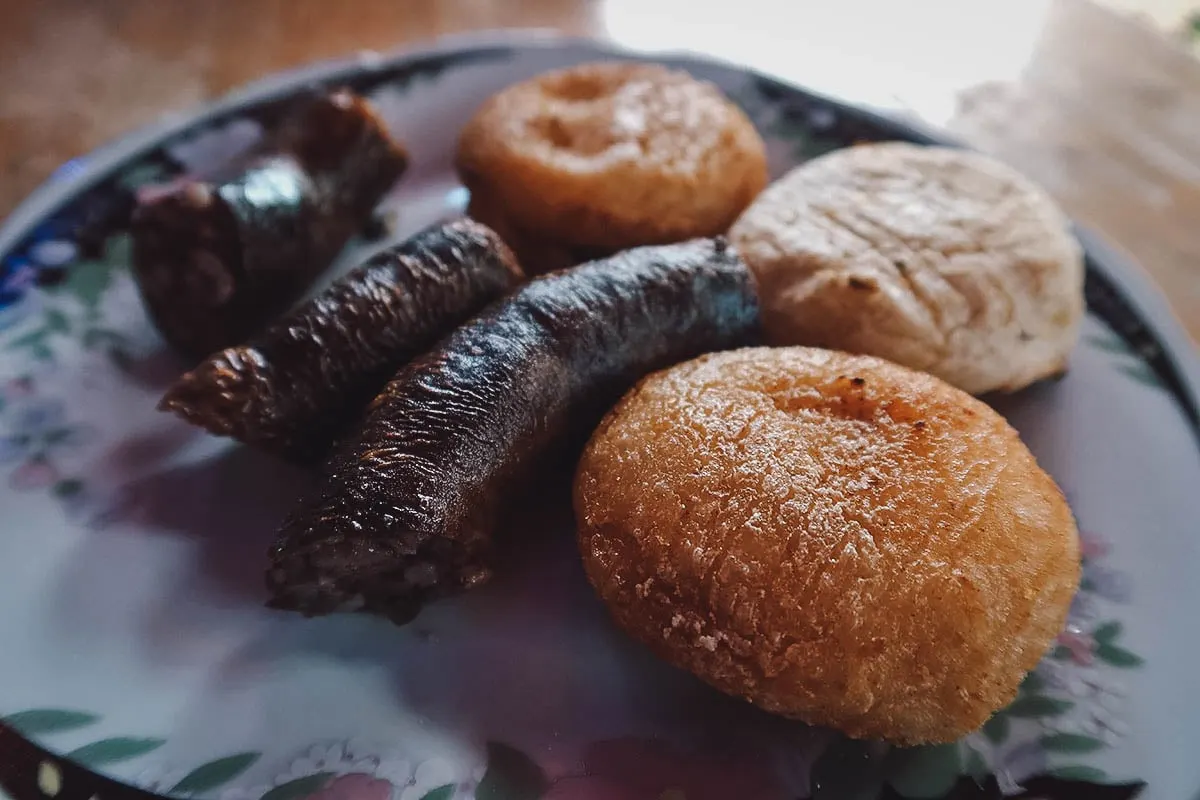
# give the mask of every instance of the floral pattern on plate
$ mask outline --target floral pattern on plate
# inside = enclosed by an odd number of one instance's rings
[[[501,797],[516,800],[615,800],[644,797],[680,800],[720,800],[727,797],[787,798],[806,791],[816,798],[880,797],[886,788],[900,798],[943,797],[966,777],[982,790],[990,779],[1003,795],[1019,794],[1029,780],[1108,782],[1109,775],[1088,761],[1128,733],[1122,715],[1125,692],[1120,672],[1140,667],[1143,659],[1119,645],[1122,625],[1108,605],[1128,601],[1131,592],[1122,574],[1103,562],[1112,549],[1102,538],[1083,533],[1084,581],[1058,645],[1021,686],[1017,699],[974,734],[953,745],[900,749],[827,735],[812,736],[790,758],[808,766],[783,770],[764,753],[684,752],[661,740],[630,738],[592,742],[572,764],[541,763],[509,745],[490,743],[477,763],[434,758],[419,762],[400,753],[381,756],[379,749],[353,741],[314,746],[266,783],[223,788],[262,757],[260,752],[230,754],[185,771],[158,765],[133,776],[137,785],[162,793],[217,797],[221,800],[410,800]],[[96,740],[67,752],[65,757],[90,767],[143,758],[166,743],[160,738],[120,736]],[[64,709],[32,709],[0,720],[37,739],[99,723],[99,715]],[[507,787],[504,794],[491,793],[498,782]]]
[[[686,726],[650,726],[577,740],[561,747],[512,744],[505,731],[478,730],[472,744],[441,752],[431,737],[399,737],[386,746],[318,735],[285,745],[266,740],[197,758],[175,747],[175,731],[163,726],[129,729],[115,709],[59,707],[52,691],[35,708],[5,708],[4,723],[68,760],[159,793],[216,800],[582,800],[837,797],[1133,797],[1142,787],[1128,767],[1109,764],[1133,734],[1127,704],[1149,655],[1130,642],[1131,614],[1144,590],[1123,567],[1133,540],[1129,532],[1088,516],[1086,502],[1072,502],[1081,512],[1084,578],[1065,631],[1010,704],[975,734],[949,746],[904,749],[855,742],[789,722],[782,728],[736,709],[738,725],[764,725],[774,736],[742,751],[725,739],[698,742]],[[157,385],[140,372],[160,352],[129,274],[129,242],[124,223],[136,197],[183,174],[205,174],[247,150],[261,135],[260,109],[248,109],[199,126],[141,157],[48,217],[13,251],[0,257],[0,484],[16,498],[66,512],[91,530],[104,531],[113,499],[101,453],[128,434],[79,398],[82,390],[99,391],[136,380]],[[766,79],[698,62],[697,69],[718,80],[765,132],[774,173],[835,147],[898,135],[893,129]],[[1129,389],[1167,396],[1162,349],[1095,274],[1089,300],[1098,297],[1082,348]],[[420,120],[456,91],[481,96],[507,80],[501,68],[521,53],[492,51],[456,62],[442,56],[427,74],[406,66],[391,80],[378,72],[362,78],[383,99],[390,119]],[[445,157],[446,142],[411,132],[416,171],[437,172],[420,160]],[[430,208],[461,207],[461,193],[450,182],[433,194]],[[553,52],[568,61],[594,52],[575,44]],[[400,196],[387,212],[404,217],[412,197]],[[544,68],[548,57],[534,53],[524,71]],[[626,656],[602,650],[615,663]],[[525,657],[514,643],[511,657]]]

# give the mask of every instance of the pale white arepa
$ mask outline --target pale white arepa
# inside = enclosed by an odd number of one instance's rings
[[[1082,252],[1062,211],[1043,190],[1014,170],[986,156],[965,150],[884,142],[843,149],[802,164],[768,187],[734,224],[730,236],[757,278],[767,338],[771,344],[820,346],[882,357],[935,375],[971,393],[1017,389],[1064,370],[1084,313]]]

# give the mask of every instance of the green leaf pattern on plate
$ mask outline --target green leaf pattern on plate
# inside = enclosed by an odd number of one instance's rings
[[[1141,657],[1117,645],[1106,643],[1100,643],[1095,650],[1096,657],[1108,664],[1116,667],[1127,668],[1140,667],[1144,662]]]
[[[452,784],[447,784],[432,790],[423,796],[420,800],[451,800],[454,796],[456,787]]]
[[[1048,773],[1068,780],[1107,781],[1104,771],[1079,761],[1109,746],[1103,737],[1054,727],[1085,704],[1065,696],[1037,671],[1028,675],[1012,705],[993,716],[978,733],[957,744],[895,750],[839,738],[826,748],[811,769],[813,797],[875,798],[886,784],[896,793],[907,798],[935,797],[948,790],[963,773],[979,778],[997,769],[1019,740],[1030,740],[1029,728],[1039,725],[1047,728],[1033,738],[1050,761]],[[0,334],[0,350],[23,354],[32,367],[55,360],[57,344],[73,337],[86,347],[115,354],[121,350],[125,338],[104,315],[104,301],[130,263],[129,235],[120,231],[108,239],[101,258],[73,263],[61,285],[36,290],[41,299],[40,313]],[[545,795],[551,784],[543,768],[529,755],[509,745],[491,741],[487,746],[487,768],[473,794],[476,800],[537,800]],[[817,133],[813,123],[764,99],[753,85],[735,98],[770,138],[790,149],[793,160],[806,160],[836,147],[839,142]],[[1061,637],[1047,660],[1068,667],[1089,656],[1104,667],[1126,670],[1142,666],[1143,659],[1121,642],[1123,631],[1120,621],[1106,618],[1066,639]],[[260,752],[243,752],[220,757],[197,766],[165,790],[177,795],[206,796],[235,782],[261,758]],[[34,739],[82,731],[102,721],[99,715],[61,708],[37,708],[10,714],[0,720]],[[86,766],[100,767],[140,758],[163,747],[163,739],[111,735],[73,748],[66,756]],[[1161,390],[1161,383],[1147,362],[1107,328],[1105,334],[1089,336],[1088,342],[1117,360],[1117,368],[1132,380]],[[327,786],[337,775],[322,770],[264,790],[259,800],[304,800]],[[79,478],[59,476],[47,486],[61,500],[79,496],[86,488]],[[450,800],[460,795],[460,785],[446,784],[428,790],[420,800]],[[123,178],[131,187],[161,177],[152,166],[139,173],[136,168]],[[0,391],[0,435],[7,415],[20,404]],[[1080,591],[1088,596],[1100,588],[1089,576]],[[432,76],[414,75],[416,82]],[[66,427],[60,438],[69,439]]]
[[[1012,737],[1015,725],[1057,718],[1073,709],[1074,701],[1052,696],[1053,688],[1039,672],[1026,677],[1014,702],[987,722],[980,734],[954,744],[911,748],[890,748],[877,743],[861,742],[839,737],[827,746],[812,767],[810,788],[815,798],[875,799],[886,786],[895,794],[905,798],[938,798],[952,789],[963,774],[980,780],[997,769],[996,757]],[[506,743],[488,743],[486,771],[471,795],[459,794],[467,787],[449,782],[426,790],[419,800],[451,800],[472,795],[477,800],[537,800],[544,797],[552,784],[542,767],[529,755]],[[1045,773],[1072,780],[1104,780],[1105,772],[1076,760],[1102,750],[1107,744],[1101,738],[1077,732],[1055,731],[1042,734],[1035,742],[1047,758],[1065,758],[1070,763],[1048,764]],[[178,796],[209,796],[236,780],[261,758],[259,752],[244,752],[218,758],[195,767],[171,786],[158,787]],[[99,739],[71,750],[66,757],[92,768],[142,757],[165,744],[162,739],[119,736]],[[34,709],[5,716],[2,720],[28,734],[49,735],[83,729],[102,721],[98,715],[67,709]],[[261,791],[257,800],[307,800],[333,784],[341,773],[328,769],[290,779]],[[1109,622],[1095,629],[1096,640],[1108,646],[1123,632],[1119,623]]]
[[[1125,632],[1121,622],[1104,614],[1108,603],[1124,602],[1128,598],[1124,586],[1098,562],[1108,551],[1108,545],[1086,530],[1080,533],[1085,577],[1065,629],[1043,663],[1025,679],[1013,703],[993,716],[981,730],[963,741],[968,765],[972,754],[977,754],[994,774],[1003,775],[1010,760],[1043,765],[1047,773],[1059,776],[1077,775],[1079,781],[1103,773],[1081,761],[1097,756],[1123,735],[1123,723],[1113,717],[1111,707],[1120,694],[1120,672],[1141,666],[1142,659],[1120,642]],[[1031,746],[1030,735],[1037,736]]]
[[[1122,631],[1123,627],[1119,621],[1109,621],[1097,627],[1092,633],[1092,637],[1098,644],[1112,644]]]
[[[80,260],[68,265],[65,280],[56,285],[30,290],[37,299],[26,298],[21,302],[33,302],[40,312],[0,332],[0,352],[11,353],[17,363],[24,362],[27,372],[0,387],[0,461],[16,464],[8,481],[18,490],[47,489],[72,511],[86,495],[85,481],[79,476],[64,473],[63,457],[91,438],[94,432],[65,416],[71,409],[70,402],[40,395],[40,373],[54,369],[66,344],[77,343],[87,350],[105,354],[116,363],[127,358],[128,341],[118,326],[129,323],[128,315],[112,310],[111,306],[122,306],[120,299],[137,295],[127,274],[130,260],[130,235],[118,232],[106,240],[100,259]]]
[[[1007,716],[1019,718],[1040,718],[1061,715],[1075,705],[1070,701],[1057,699],[1040,695],[1029,694],[1018,697],[1004,712]]]
[[[995,744],[1001,744],[1007,739],[1010,729],[1010,717],[1006,714],[1002,712],[996,714],[985,723],[982,730],[985,736]]]
[[[873,752],[872,745],[842,741],[828,748],[812,768],[812,789],[817,797],[875,798],[886,784],[896,794],[908,798],[934,797],[950,788],[961,774],[1003,773],[1006,758],[1035,742],[1048,773],[1088,780],[1104,773],[1084,761],[1102,752],[1112,741],[1104,736],[1072,727],[1074,717],[1086,712],[1088,705],[1046,678],[1041,669],[1026,676],[1013,703],[993,716],[979,732],[952,746]],[[1118,672],[1142,666],[1143,660],[1122,642],[1126,631],[1119,620],[1106,617],[1084,625],[1074,619],[1044,663],[1066,670],[1108,668]],[[508,745],[494,742],[487,746],[487,770],[472,795],[479,800],[535,800],[546,793],[550,784],[544,771],[531,757]],[[178,795],[207,796],[235,781],[261,757],[256,751],[221,757],[193,769],[173,785],[159,788]],[[71,749],[68,757],[88,766],[102,767],[139,758],[163,746],[162,739],[113,735]],[[19,712],[3,718],[6,723],[35,738],[84,729],[100,721],[100,716],[70,709],[41,708]],[[334,772],[322,771],[263,789],[261,800],[307,800],[337,776]],[[67,500],[85,489],[77,478],[61,478],[51,486],[52,493]],[[449,800],[461,796],[462,786],[447,784],[430,788],[422,800]],[[1089,535],[1083,534],[1085,571],[1103,555]],[[1081,594],[1085,599],[1102,591],[1105,574],[1093,573],[1095,579],[1082,585]],[[37,386],[30,379],[25,388]]]
[[[172,794],[193,795],[204,794],[222,786],[236,778],[256,762],[261,755],[256,752],[245,752],[213,760],[196,768],[169,789]]]
[[[311,775],[303,776],[274,787],[263,794],[260,800],[300,800],[318,791],[327,784],[334,774],[330,772],[321,772]]]
[[[166,742],[162,739],[127,737],[115,737],[97,741],[77,748],[67,753],[66,758],[88,767],[92,767],[124,761],[144,755],[157,749]]]
[[[63,339],[72,338],[91,348],[118,349],[124,340],[119,332],[108,327],[111,322],[104,319],[102,300],[114,284],[117,274],[128,270],[131,260],[131,239],[128,233],[120,232],[106,239],[102,256],[97,259],[79,260],[67,267],[66,279],[62,283],[37,290],[43,303],[41,315],[17,326],[0,339],[0,349],[18,353],[22,351],[34,362],[53,362],[56,358],[56,344]]]
[[[82,728],[93,724],[101,720],[98,715],[72,710],[45,708],[22,711],[0,718],[3,722],[26,736],[35,737]]]
[[[1060,753],[1088,753],[1104,748],[1104,743],[1100,740],[1093,737],[1080,734],[1064,733],[1045,735],[1040,740],[1040,744],[1045,751]]]
[[[1103,770],[1085,765],[1074,765],[1052,769],[1050,774],[1058,778],[1075,781],[1085,781],[1097,783],[1105,783],[1109,777]]]
[[[1150,364],[1129,346],[1127,342],[1110,329],[1106,328],[1104,333],[1087,335],[1085,342],[1112,355],[1118,362],[1115,368],[1127,377],[1145,386],[1165,391],[1165,386]]]

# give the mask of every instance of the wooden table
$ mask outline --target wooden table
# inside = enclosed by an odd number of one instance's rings
[[[1073,216],[1103,232],[1144,266],[1164,289],[1195,338],[1200,335],[1200,60],[1150,26],[1082,0],[946,0],[916,4],[879,0],[701,3],[688,0],[193,0],[0,0],[0,154],[0,213],[5,213],[62,162],[165,112],[178,111],[268,72],[361,49],[386,50],[449,32],[506,26],[555,28],[578,34],[606,35],[639,46],[688,47],[754,63],[818,88],[911,111],[1016,165],[1049,188]]]

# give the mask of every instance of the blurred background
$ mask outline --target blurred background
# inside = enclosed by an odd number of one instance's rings
[[[1013,164],[1044,184],[1075,217],[1099,230],[1153,274],[1196,339],[1200,337],[1200,27],[1195,0],[861,0],[338,0],[0,0],[0,215],[4,215],[63,162],[142,124],[189,108],[272,71],[364,50],[387,52],[442,35],[492,28],[551,28],[573,34],[608,37],[636,47],[699,50],[763,68],[815,89],[922,118]]]

